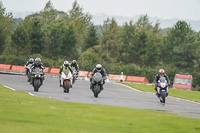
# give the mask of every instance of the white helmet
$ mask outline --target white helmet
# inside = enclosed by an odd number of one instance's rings
[[[164,75],[165,73],[164,69],[160,69],[159,71],[159,75]]]
[[[102,69],[102,65],[101,64],[97,64],[96,67],[97,70],[101,70]]]
[[[34,60],[35,59],[31,58],[30,57],[29,62],[34,62]]]
[[[37,66],[41,64],[41,60],[38,56],[35,60],[35,63]]]
[[[72,64],[76,64],[76,60],[74,60],[73,59]]]
[[[64,66],[67,67],[69,66],[69,62],[68,61],[64,61]]]

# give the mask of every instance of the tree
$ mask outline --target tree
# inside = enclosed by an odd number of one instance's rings
[[[4,8],[2,3],[0,0],[0,55],[4,49],[4,48],[6,44],[6,42],[10,35],[13,29],[12,22],[13,22],[12,18],[12,14],[10,13],[5,13],[5,8]]]
[[[85,38],[88,30],[89,25],[90,27],[91,21],[90,23],[91,19],[91,16],[87,13],[83,13],[83,8],[82,8],[78,5],[77,1],[74,1],[73,5],[72,3],[72,8],[69,12],[68,18],[66,19],[68,19],[68,23],[73,26],[76,38],[76,47],[78,51],[79,56],[80,55],[82,51],[82,50],[84,47]]]
[[[27,54],[29,53],[27,52],[29,52],[27,48],[28,48],[29,41],[29,37],[27,32],[21,24],[20,26],[18,26],[16,30],[15,30],[13,35],[11,36],[12,42],[12,46],[14,51],[12,52],[16,53],[14,54],[18,56],[22,54],[22,55]]]
[[[152,25],[152,28],[148,31],[147,32],[147,37],[148,35],[147,40],[145,50],[146,51],[144,55],[143,54],[141,58],[142,60],[144,65],[146,66],[155,67],[155,66],[160,64],[159,62],[163,61],[161,60],[165,58],[161,58],[163,57],[161,53],[161,49],[163,46],[163,39],[162,35],[161,30],[159,27],[159,22],[156,22],[155,26],[153,27]]]
[[[76,48],[76,38],[74,30],[75,29],[71,26],[70,25],[67,29],[67,30],[64,31],[63,39],[63,43],[61,45],[61,55],[65,56],[63,57],[72,58],[70,59],[74,58],[77,59],[78,57],[78,52]]]
[[[44,41],[43,40],[44,33],[42,32],[41,27],[40,21],[36,18],[34,19],[32,19],[32,23],[30,33],[30,54],[33,54],[42,53],[44,47],[43,44]]]
[[[45,55],[45,56],[53,59],[57,59],[61,57],[63,57],[58,53],[61,53],[61,49],[60,46],[63,42],[63,36],[65,29],[66,31],[66,26],[65,22],[60,20],[59,18],[58,20],[53,23],[51,23],[51,24],[47,26],[47,30],[44,32],[46,33],[45,36],[45,42],[44,47],[45,45],[45,51],[43,52]]]
[[[84,50],[88,50],[87,49],[96,45],[98,45],[99,41],[98,43],[98,38],[95,27],[92,23],[88,30],[88,33],[85,39],[85,43]]]
[[[165,50],[166,48],[167,52],[166,54],[165,52],[166,60],[168,63],[172,62],[172,64],[181,69],[183,69],[186,71],[191,71],[193,68],[194,64],[194,60],[197,58],[196,53],[197,46],[195,42],[195,38],[194,33],[191,28],[189,24],[188,24],[184,21],[178,21],[175,25],[175,26],[170,29],[164,41],[165,45]]]
[[[136,29],[132,21],[128,22],[130,23],[125,22],[125,24],[123,26],[123,32],[122,37],[123,43],[121,56],[121,60],[125,63],[127,64],[128,63],[132,62],[132,63],[134,62],[136,57],[134,56],[135,54],[133,48],[134,50],[134,45],[136,38]]]
[[[102,56],[102,58],[106,61],[110,63],[113,63],[119,61],[120,57],[120,51],[122,47],[123,42],[122,41],[122,28],[118,26],[116,21],[114,18],[111,20],[107,19],[103,26],[106,29],[103,29],[103,33],[101,37],[101,41],[102,49],[98,51]]]

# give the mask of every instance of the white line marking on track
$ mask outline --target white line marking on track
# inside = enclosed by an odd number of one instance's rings
[[[5,87],[14,91],[16,91],[16,90],[12,88],[5,85],[2,85]]]
[[[133,90],[139,92],[144,92],[139,90],[138,90],[131,87],[123,84],[117,83],[118,84],[119,84]],[[114,83],[116,83],[115,81]]]
[[[34,96],[36,96],[34,94],[27,92],[29,95]]]
[[[182,100],[194,103],[199,104],[200,104],[200,103],[194,101],[183,99],[175,97],[169,96],[170,97],[175,98],[179,100]]]
[[[14,91],[16,91],[16,90],[12,88],[5,85],[2,85],[5,87]],[[34,96],[36,96],[34,94],[27,92],[29,95]]]
[[[179,98],[171,96],[167,96],[169,97],[176,98],[177,99],[186,101],[198,104],[200,104],[199,102],[197,102],[189,100]],[[138,90],[126,85],[122,84],[121,85],[136,91],[141,92],[145,92],[143,91]],[[144,93],[154,94],[155,96],[155,93],[151,92],[146,92]],[[119,84],[121,83],[116,83],[118,84]],[[115,83],[117,82],[113,82]]]

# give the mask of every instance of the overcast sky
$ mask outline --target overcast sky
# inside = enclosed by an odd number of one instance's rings
[[[200,0],[77,0],[78,4],[85,10],[82,11],[95,15],[98,13],[104,13],[108,15],[119,16],[132,17],[136,15],[147,14],[148,16],[161,18],[166,19],[176,18],[181,19],[200,20]],[[41,11],[44,7],[48,0],[0,0],[3,4],[6,9],[6,11],[12,12],[21,11]],[[64,11],[68,11],[72,8],[72,4],[75,0],[51,0],[55,9]]]

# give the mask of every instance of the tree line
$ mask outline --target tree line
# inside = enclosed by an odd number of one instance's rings
[[[109,18],[101,25],[94,25],[91,20],[92,16],[88,13],[84,13],[83,10],[76,1],[72,5],[72,9],[67,12],[59,11],[55,9],[50,0],[45,5],[44,9],[39,12],[26,16],[25,19],[21,19],[13,18],[12,13],[6,13],[2,2],[0,2],[0,63],[18,65],[24,65],[27,60],[32,57],[40,57],[44,65],[48,67],[53,67],[60,66],[66,60],[70,61],[74,59],[77,60],[81,70],[91,71],[97,63],[101,63],[108,73],[117,74],[124,72],[125,75],[146,76],[151,83],[153,80],[155,75],[161,67],[163,68],[172,80],[175,74],[180,72],[191,73],[194,78],[194,86],[200,86],[200,72],[199,70],[200,62],[199,58],[200,54],[200,32],[195,32],[189,24],[182,20],[177,21],[174,26],[167,29],[161,29],[159,19],[154,25],[149,19],[148,15],[142,15],[134,24],[133,21],[126,22],[121,27],[114,18]]]

